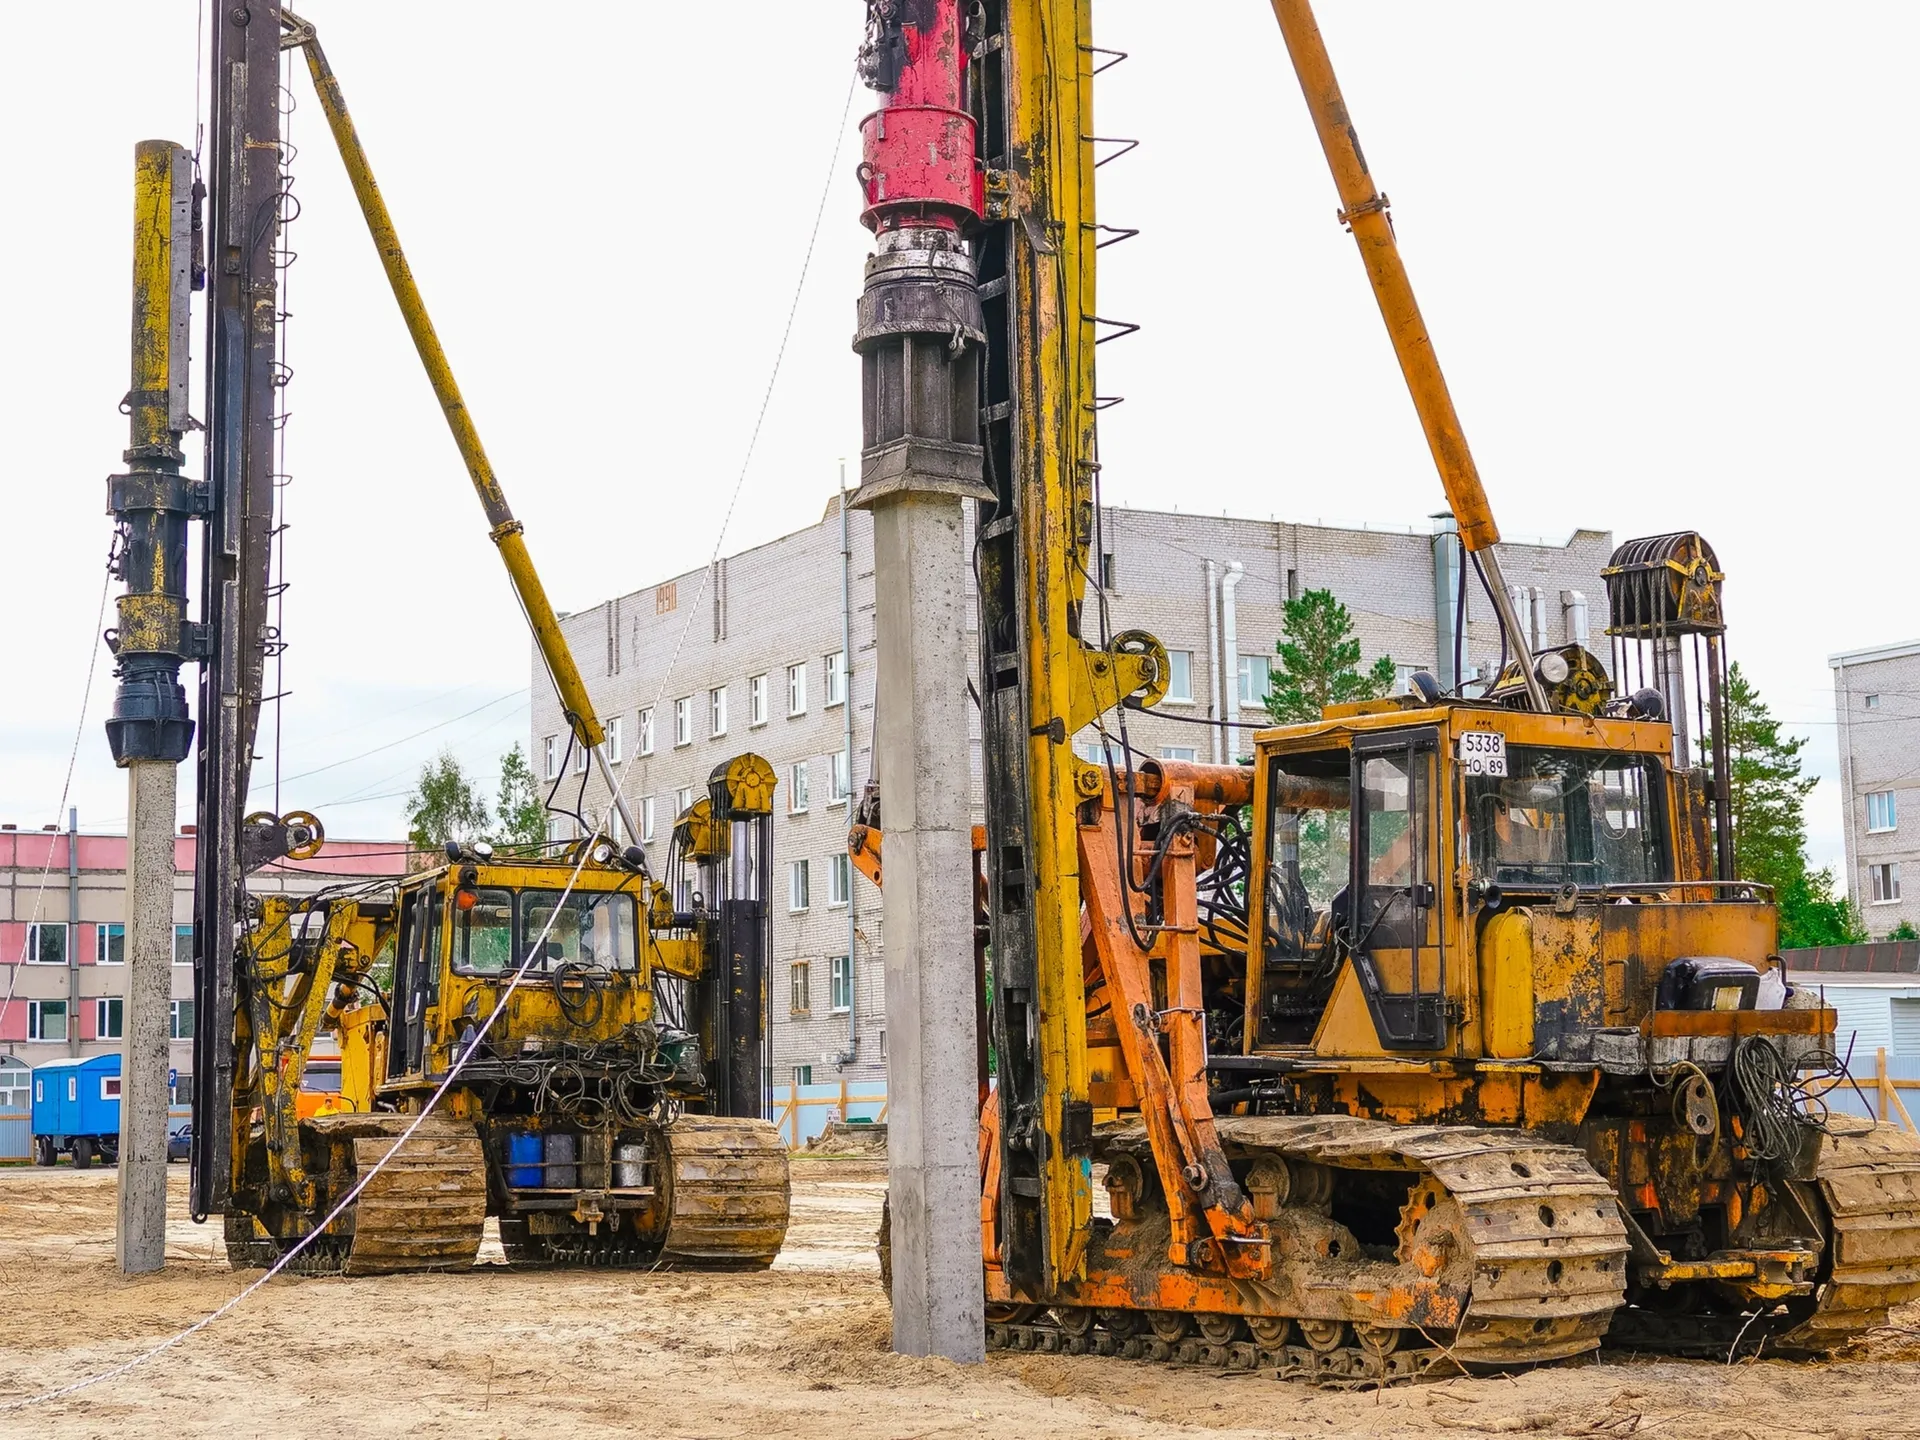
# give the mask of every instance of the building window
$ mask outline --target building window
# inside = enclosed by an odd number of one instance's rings
[[[1415,673],[1428,668],[1427,666],[1408,664],[1396,664],[1393,694],[1410,694],[1412,678]]]
[[[606,726],[606,748],[609,762],[615,764],[621,763],[623,759],[623,717],[617,715],[610,718]]]
[[[688,745],[692,740],[692,696],[678,698],[674,703],[674,743],[676,748]]]
[[[639,710],[638,737],[638,755],[643,756],[651,756],[654,752],[654,709],[650,706]]]
[[[193,1038],[195,1014],[195,1002],[191,999],[171,1000],[169,1005],[170,1039],[185,1040]]]
[[[571,747],[573,755],[573,770],[575,774],[584,774],[588,768],[589,756],[588,747],[576,737]]]
[[[117,997],[101,997],[96,1000],[96,1038],[103,1040],[117,1040],[123,1038],[124,1011],[124,999]]]
[[[807,911],[810,905],[809,861],[803,858],[790,862],[789,890],[789,908],[791,914]]]
[[[1238,665],[1238,697],[1240,705],[1246,707],[1260,707],[1264,705],[1270,686],[1271,661],[1269,657],[1262,655],[1240,655]]]
[[[1872,893],[1872,904],[1896,903],[1901,899],[1899,863],[1893,862],[1869,865],[1869,871]]]
[[[1166,701],[1180,703],[1191,703],[1193,699],[1192,682],[1192,668],[1193,652],[1176,650],[1168,652],[1169,666],[1169,677]]]
[[[100,1099],[118,1101],[122,1093],[122,1077],[115,1075],[104,1075],[99,1077],[100,1081]]]
[[[569,840],[569,820],[564,816],[550,815],[546,823],[546,836],[549,844],[560,844]]]
[[[693,791],[691,787],[681,787],[675,791],[676,805],[676,820],[690,810],[693,804]]]
[[[1864,708],[1871,710],[1880,709],[1881,695],[1877,693],[1871,693],[1863,695]]]
[[[0,1109],[26,1108],[29,1104],[30,1088],[30,1071],[24,1063],[9,1055],[0,1055]]]
[[[805,1065],[796,1065],[792,1067],[793,1085],[798,1086],[805,1086],[813,1084],[811,1064]]]
[[[852,994],[852,973],[850,957],[843,955],[830,957],[830,1000],[833,1013],[844,1014],[850,1010]]]
[[[1866,795],[1867,827],[1870,833],[1892,831],[1897,828],[1897,811],[1894,791],[1870,792]]]
[[[641,831],[641,843],[651,843],[655,837],[655,807],[654,796],[644,796],[639,801]]]
[[[851,867],[850,856],[843,851],[829,858],[829,907],[844,908],[849,902],[851,883]]]
[[[810,1013],[810,966],[808,961],[800,961],[792,964],[790,968],[791,982],[791,1012],[796,1015],[804,1015]]]
[[[1100,571],[1100,589],[1110,591],[1117,589],[1117,568],[1115,555],[1112,551],[1101,552],[1099,565]]]
[[[788,691],[787,712],[789,716],[797,716],[805,714],[807,710],[807,667],[804,661],[786,667],[787,687]]]
[[[1189,746],[1162,746],[1160,750],[1160,759],[1187,762],[1194,762],[1197,758],[1197,748]]]
[[[544,741],[544,777],[550,780],[558,778],[561,766],[559,736],[547,736]]]
[[[63,965],[67,963],[68,926],[64,923],[43,922],[29,925],[27,943],[27,958],[30,964]]]
[[[846,687],[846,657],[844,651],[836,651],[824,657],[825,679],[825,707],[831,708],[844,703]]]
[[[805,813],[808,809],[810,801],[808,769],[808,762],[803,760],[793,762],[790,773],[789,802],[789,814]]]
[[[119,965],[125,963],[125,924],[101,924],[96,927],[96,965]]]
[[[723,686],[709,689],[709,733],[711,739],[726,735],[728,726],[727,688]]]
[[[68,1037],[67,1006],[65,1000],[29,1000],[28,1005],[28,1039],[32,1041],[65,1041]]]
[[[768,714],[767,694],[769,677],[765,673],[749,677],[748,683],[749,717],[750,727],[762,725],[767,722]]]
[[[850,768],[848,753],[844,750],[833,752],[830,756],[830,804],[844,804],[850,796]]]
[[[173,963],[177,965],[190,965],[194,962],[193,928],[191,924],[175,925]]]

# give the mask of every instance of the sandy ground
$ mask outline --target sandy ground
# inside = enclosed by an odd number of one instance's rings
[[[962,1435],[1039,1437],[1533,1435],[1708,1440],[1920,1435],[1920,1333],[1888,1333],[1842,1364],[1640,1362],[1623,1356],[1501,1379],[1454,1379],[1371,1394],[1328,1392],[1273,1380],[1090,1357],[997,1355],[976,1369],[893,1355],[871,1250],[885,1170],[873,1161],[795,1161],[795,1224],[776,1270],[756,1277],[575,1273],[513,1274],[486,1264],[459,1276],[274,1281],[224,1319],[140,1368],[64,1400],[0,1416],[0,1435],[149,1437],[191,1435],[808,1437],[813,1440]],[[195,1227],[184,1217],[184,1167],[174,1166],[168,1268],[158,1276],[123,1280],[112,1266],[113,1172],[0,1170],[0,1403],[101,1372],[154,1345],[226,1301],[245,1281],[226,1267],[215,1227]]]

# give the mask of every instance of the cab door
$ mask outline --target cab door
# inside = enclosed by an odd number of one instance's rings
[[[1440,755],[1438,731],[1429,729],[1355,738],[1353,761],[1354,834],[1351,855],[1348,945],[1383,1048],[1430,1051],[1444,1046],[1447,1030],[1444,889],[1439,851]]]
[[[390,1079],[420,1073],[424,1070],[428,1011],[437,996],[441,960],[440,947],[443,900],[438,888],[428,884],[404,899],[397,940],[392,1025],[388,1070]]]

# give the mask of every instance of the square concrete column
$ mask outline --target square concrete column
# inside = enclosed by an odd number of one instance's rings
[[[894,1349],[976,1363],[984,1359],[984,1299],[980,1245],[976,1058],[965,566],[961,499],[951,493],[906,490],[873,502],[878,647],[875,746],[884,838],[884,972],[888,1027],[889,1163]]]
[[[121,1271],[130,1274],[159,1270],[164,1262],[166,1224],[169,1007],[174,937],[174,836],[178,769],[170,760],[143,760],[128,764],[129,826],[125,947],[127,989],[123,1010],[123,1048],[116,1253]]]

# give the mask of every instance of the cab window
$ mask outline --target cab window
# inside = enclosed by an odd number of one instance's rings
[[[1275,757],[1268,775],[1271,815],[1265,906],[1266,920],[1263,959],[1270,965],[1288,966],[1296,962],[1317,962],[1328,955],[1328,939],[1337,919],[1336,902],[1348,883],[1350,835],[1348,751],[1337,750]]]
[[[1557,888],[1570,882],[1583,888],[1666,882],[1672,875],[1663,816],[1664,798],[1660,765],[1653,757],[1549,748],[1509,746],[1506,777],[1478,776],[1467,778],[1468,838],[1473,878],[1484,886]]]
[[[498,975],[513,966],[514,908],[514,891],[498,888],[480,888],[473,907],[462,911],[456,901],[454,909],[454,965],[462,973]]]
[[[526,891],[521,898],[521,954],[529,955],[545,930],[546,938],[529,965],[529,970],[551,970],[568,963],[623,970],[637,969],[637,927],[633,896],[623,892],[574,892],[562,898],[560,892]]]

